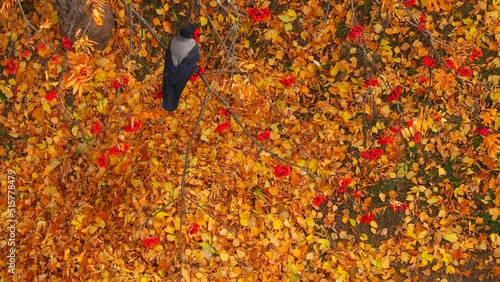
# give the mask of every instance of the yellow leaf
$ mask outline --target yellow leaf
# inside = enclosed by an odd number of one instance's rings
[[[266,257],[270,260],[272,260],[274,256],[273,253],[274,252],[268,251],[264,253]]]
[[[51,171],[52,171],[62,163],[56,158],[52,158],[49,160],[49,164],[45,167],[45,169],[43,173],[45,175],[49,175]],[[51,149],[52,147],[49,147],[49,151]],[[43,142],[44,144],[46,143],[44,142]]]
[[[336,76],[338,73],[340,69],[340,66],[338,62],[336,62],[334,66],[330,71],[330,75],[332,76]],[[500,95],[500,90],[499,92],[499,97]]]
[[[100,67],[103,68],[110,62],[110,59],[102,57],[100,58],[99,58],[95,60],[95,64]]]
[[[45,140],[42,140],[42,142],[35,145],[39,148],[37,149],[43,150],[47,148],[47,144],[46,144]]]
[[[42,107],[44,111],[45,110],[47,113],[51,113],[51,108],[49,104],[50,103],[43,103]]]
[[[381,263],[382,268],[387,269],[390,267],[390,260],[389,256],[386,256],[382,258]]]
[[[96,217],[95,220],[97,224],[100,228],[104,228],[106,225],[106,224],[100,217]]]
[[[97,26],[102,26],[103,24],[103,19],[104,15],[101,13],[99,8],[94,8],[96,9],[92,9],[92,17]]]
[[[312,172],[316,172],[317,168],[317,161],[314,159],[312,159],[309,163],[309,168]]]
[[[209,20],[205,17],[204,16],[200,17],[200,25],[203,26],[207,25],[208,21]]]
[[[449,233],[451,234],[446,234],[442,236],[442,238],[452,243],[456,242],[458,241],[458,237],[456,233]]]
[[[327,239],[320,239],[316,241],[321,245],[319,247],[321,251],[329,250],[331,246],[331,244],[329,240]]]
[[[293,143],[289,140],[284,141],[281,145],[284,148],[288,150],[292,149],[294,147]]]
[[[473,20],[469,17],[470,18],[466,18],[461,21],[466,25],[469,25],[473,23]]]
[[[43,191],[44,195],[50,198],[59,198],[60,196],[60,195],[56,187],[52,186],[47,186]]]
[[[353,117],[349,112],[345,111],[343,112],[342,113],[342,117],[345,122],[347,122]]]
[[[465,35],[467,36],[465,36],[467,40],[469,40],[473,38],[476,33],[477,29],[475,26],[472,26],[470,29],[468,34]]]
[[[229,17],[231,21],[231,24],[235,24],[238,20],[237,18],[232,15],[234,14],[229,14]]]
[[[140,57],[148,57],[149,53],[148,52],[146,49],[147,48],[142,48],[138,53]]]
[[[351,226],[355,227],[357,224],[356,220],[354,219],[349,218],[349,223],[350,221]]]
[[[282,221],[277,219],[273,221],[273,228],[276,230],[280,230],[282,227]]]
[[[134,179],[131,181],[131,185],[135,188],[139,188],[138,187],[142,186],[143,182],[139,179]]]
[[[279,32],[276,30],[272,29],[268,29],[264,35],[264,38],[267,40],[271,40],[271,38],[274,42],[279,35]]]
[[[81,215],[77,214],[79,215],[76,215],[75,220],[74,218],[71,222],[71,225],[75,226],[75,230],[77,230],[81,229],[83,220],[85,216]]]
[[[307,217],[304,221],[305,225],[309,227],[314,227],[315,225],[314,219],[310,217]]]
[[[433,196],[433,197],[427,200],[428,204],[432,205],[433,204],[438,202],[439,201],[437,197],[435,196]]]
[[[391,111],[390,106],[391,105],[387,104],[381,108],[380,111],[382,115],[386,117],[390,115],[389,114],[393,111]]]
[[[247,212],[242,212],[240,215],[240,224],[245,227],[248,227],[249,221],[248,223],[249,219],[249,213]]]
[[[228,261],[229,257],[229,255],[227,251],[223,250],[220,254],[220,256],[221,260],[225,262]]]
[[[48,19],[46,22],[40,25],[40,29],[49,29],[52,25],[50,21]]]
[[[445,170],[440,166],[436,167],[438,168],[438,172],[439,176],[442,176],[447,174],[446,171],[447,170]]]
[[[53,26],[54,25],[58,23],[59,17],[58,18],[57,13],[51,13],[51,17],[50,22]]]
[[[434,260],[434,259],[433,255],[428,253],[428,251],[424,251],[421,255],[422,261],[423,266],[426,266],[427,265]]]
[[[101,82],[106,81],[107,77],[106,79],[106,74],[102,69],[98,69],[95,74],[95,81],[97,82]]]
[[[379,193],[379,197],[382,202],[385,202],[386,198],[386,194],[382,193]]]
[[[360,235],[360,239],[363,241],[365,241],[369,239],[368,235],[367,235],[363,233],[363,234]]]
[[[72,127],[71,131],[74,136],[77,136],[79,132],[79,127],[77,126],[73,126],[75,127]]]
[[[344,81],[344,82],[339,83],[338,86],[338,90],[343,93],[347,93],[349,90],[349,83]]]
[[[97,110],[101,113],[103,113],[105,108],[106,108],[107,104],[107,99],[105,98],[103,99],[98,101]]]
[[[452,259],[454,259],[452,255],[448,253],[444,253],[443,256],[443,261],[447,264],[448,264],[454,260]]]
[[[446,217],[447,216],[447,212],[444,210],[440,210],[437,216],[438,217]]]
[[[492,218],[494,221],[497,220],[497,219],[500,215],[500,208],[498,207],[494,207],[496,208],[492,208],[488,210],[488,213],[491,214]]]
[[[280,15],[277,17],[281,20],[286,23],[290,23],[290,22],[295,20],[297,16],[296,12],[293,10],[289,9],[286,14]]]
[[[279,15],[278,18],[283,21],[283,22],[288,23],[292,20],[291,19],[288,15]]]
[[[342,219],[341,219],[344,224],[348,222],[349,218],[349,216],[345,213],[344,212]]]
[[[269,193],[273,196],[277,196],[279,193],[279,189],[275,186],[271,187],[268,190]]]
[[[156,218],[162,219],[166,217],[167,215],[168,217],[168,214],[164,212],[160,212],[156,214]]]
[[[411,258],[410,254],[406,252],[403,251],[400,255],[400,259],[404,262],[407,263]]]
[[[260,230],[258,227],[251,227],[250,232],[251,230],[250,234],[251,232],[251,236],[255,237],[259,235],[261,231]]]
[[[245,69],[249,70],[254,68],[255,66],[255,64],[247,64],[243,66]]]
[[[500,11],[500,0],[494,0],[492,1],[493,5],[497,11]]]
[[[445,270],[445,273],[448,274],[455,274],[455,269],[452,265],[448,265]]]

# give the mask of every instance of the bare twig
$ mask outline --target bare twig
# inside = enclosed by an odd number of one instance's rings
[[[331,0],[329,0],[328,3],[325,13],[325,16],[323,20],[323,23],[326,23],[328,16],[331,5]]]
[[[182,244],[183,232],[182,227],[183,223],[183,219],[185,211],[185,186],[188,168],[189,166],[189,154],[190,156],[193,141],[198,129],[205,110],[208,104],[210,97],[211,91],[207,91],[205,95],[204,101],[194,127],[191,134],[186,152],[184,166],[180,188],[180,201],[181,199],[180,208],[180,226],[178,234],[179,244],[179,248],[180,270],[181,268],[180,275],[180,279],[182,279],[182,264],[183,266],[182,249],[183,251]]]
[[[354,2],[353,0],[350,1],[351,6],[352,16],[353,22],[356,24],[357,21],[355,13]]]
[[[29,23],[26,17],[20,1],[21,0],[16,0],[16,3],[20,9],[21,13],[21,14],[26,25],[27,32],[28,38],[32,36],[30,29],[30,28],[38,32],[38,31],[34,26]]]
[[[134,50],[133,37],[132,39],[133,30],[132,11],[132,4],[131,2],[128,6],[129,14],[129,42],[130,42],[128,54],[127,59],[130,58],[133,48]],[[125,0],[123,0],[125,7],[127,7]]]
[[[85,27],[85,28],[81,34],[80,38],[77,38],[75,41],[85,36],[85,34],[86,34],[91,22],[92,22],[93,18],[92,20],[92,17],[89,17],[87,24]]]
[[[209,15],[208,11],[205,9],[202,2],[198,0],[198,4],[207,16],[206,16],[211,26],[214,27],[214,31],[219,42],[221,42],[223,48],[226,53],[229,53],[227,49],[225,44],[223,43],[224,41],[221,37],[219,33],[215,27],[211,18]]]
[[[163,41],[160,40],[156,33],[151,27],[147,21],[130,5],[130,9],[133,14],[140,20],[142,24],[146,27],[153,37],[164,50],[166,50],[168,49],[168,45],[164,44]]]
[[[194,9],[196,5],[197,1],[198,0],[193,0],[192,4],[191,5],[190,14],[189,12],[189,17],[188,17],[190,22],[191,22],[194,14]]]
[[[217,3],[220,8],[224,10],[225,13],[229,15],[230,14],[228,10],[222,5],[221,0],[216,0]]]
[[[232,115],[236,122],[243,131],[256,145],[260,149],[268,153],[277,159],[289,165],[297,168],[306,173],[311,177],[320,179],[325,180],[329,180],[333,175],[328,177],[322,176],[314,173],[304,167],[286,159],[282,157],[278,154],[268,149],[261,144],[246,128],[241,121],[238,116],[231,108],[228,102],[213,89],[211,87],[206,79],[202,74],[200,77],[204,83],[211,93],[215,95],[220,102],[227,108],[228,112]]]
[[[234,5],[231,1],[232,0],[226,0],[227,2],[231,7],[236,14],[237,16],[238,21],[240,17],[239,11],[238,13],[238,8],[235,6]]]

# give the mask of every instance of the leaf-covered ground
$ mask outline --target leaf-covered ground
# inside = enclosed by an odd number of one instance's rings
[[[1,220],[0,257],[1,281],[175,281],[305,281],[494,281],[500,279],[500,187],[499,164],[500,142],[500,1],[381,0],[377,1],[214,1],[133,1],[132,6],[163,41],[167,43],[191,15],[200,26],[201,62],[207,84],[201,78],[188,83],[178,110],[171,114],[160,109],[159,100],[164,50],[135,15],[130,16],[129,1],[109,1],[117,22],[112,39],[104,51],[95,51],[84,38],[72,43],[61,35],[53,1],[9,1],[0,4],[0,96]],[[88,2],[89,11],[99,20],[98,0]],[[207,93],[211,96],[200,122],[196,123]],[[189,139],[197,123],[200,127],[191,143]],[[184,172],[187,152],[190,158]]]

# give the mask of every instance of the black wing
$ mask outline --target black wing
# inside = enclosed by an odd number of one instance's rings
[[[182,61],[176,67],[173,63],[170,48],[167,51],[165,59],[165,65],[163,77],[163,98],[162,107],[169,111],[174,111],[178,106],[181,94],[187,82],[191,76],[197,69],[197,62],[199,61],[200,55],[197,44],[195,46]]]

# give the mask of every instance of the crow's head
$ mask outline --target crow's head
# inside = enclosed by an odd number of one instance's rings
[[[193,25],[189,25],[182,28],[179,34],[183,37],[188,39],[192,39],[194,31],[197,28]]]

